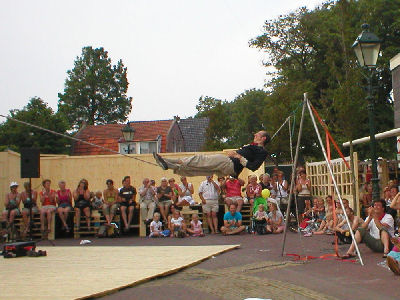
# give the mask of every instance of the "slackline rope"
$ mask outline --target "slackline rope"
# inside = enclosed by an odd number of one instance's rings
[[[64,134],[51,130],[42,127],[23,121],[7,116],[3,115],[1,115],[0,113],[0,116],[12,121],[26,125],[34,128],[48,132],[52,134],[60,136],[76,141],[96,147],[112,153],[119,154],[127,157],[133,159],[155,166],[159,166],[157,164],[147,161],[143,160],[139,158],[128,155],[129,154],[120,153],[117,151],[110,149],[106,147],[102,146],[89,142]]]

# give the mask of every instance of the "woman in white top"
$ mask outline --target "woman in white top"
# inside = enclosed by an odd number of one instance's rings
[[[179,192],[179,196],[177,205],[182,206],[196,205],[195,204],[195,202],[192,196],[194,192],[194,189],[193,184],[188,182],[186,177],[184,176],[180,177],[181,183],[179,186],[180,190]]]
[[[305,208],[305,200],[311,200],[311,184],[309,179],[307,178],[306,173],[304,170],[300,170],[299,173],[296,185],[296,191],[298,192],[297,199],[297,206],[299,218],[299,223],[301,223],[303,219],[302,213],[303,215]]]
[[[279,207],[284,208],[283,206],[287,205],[288,199],[288,183],[284,178],[284,173],[281,171],[279,171],[277,180],[274,184],[274,188],[276,195],[277,204]]]
[[[268,204],[269,208],[268,219],[267,232],[268,232],[276,234],[282,233],[284,230],[284,224],[283,216],[281,212],[277,203],[276,199],[270,198],[268,198]]]

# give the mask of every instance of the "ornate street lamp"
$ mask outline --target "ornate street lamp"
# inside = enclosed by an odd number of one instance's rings
[[[379,185],[379,181],[377,167],[376,142],[375,137],[375,113],[374,108],[373,87],[372,82],[380,49],[381,41],[375,34],[369,31],[369,24],[363,24],[362,27],[363,31],[357,38],[352,46],[355,52],[358,61],[361,67],[365,68],[367,72],[366,77],[368,82],[367,89],[368,112],[370,135],[370,146],[372,165],[372,181],[373,193],[372,197],[374,201],[380,199]]]
[[[131,152],[129,141],[130,142],[132,141],[134,137],[135,129],[131,127],[129,121],[128,121],[126,126],[121,129],[125,141],[128,142],[127,147],[127,153],[130,154]]]

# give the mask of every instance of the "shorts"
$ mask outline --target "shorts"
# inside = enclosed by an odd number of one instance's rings
[[[32,212],[33,214],[37,214],[39,211],[37,206],[33,206],[32,208]],[[30,209],[28,208],[23,208],[23,210],[21,211],[28,213],[30,212]]]
[[[168,206],[166,205],[170,206],[172,204],[172,200],[165,200],[161,201],[161,199],[158,203],[159,205]]]
[[[124,201],[122,201],[118,204],[121,206],[129,207],[132,206],[136,206],[136,203],[135,202],[131,202],[131,203]]]
[[[217,213],[219,211],[219,207],[218,200],[206,200],[206,204],[202,204],[202,207],[203,213],[208,213],[213,212]]]
[[[110,206],[111,205],[105,204],[103,206],[103,212],[105,215],[109,215],[110,213],[114,215],[115,215],[118,208],[119,207],[118,204],[114,204]]]
[[[189,203],[189,205],[195,205],[195,203],[194,199],[190,196],[186,196],[179,198],[178,203],[178,204],[182,202],[183,201],[185,201]]]
[[[390,256],[394,258],[395,260],[400,261],[400,252],[392,251],[391,250],[388,254],[388,256]]]
[[[357,229],[360,233],[362,238],[362,240],[368,247],[369,248],[375,252],[382,253],[384,252],[384,246],[380,238],[378,239],[377,239],[370,235],[370,234],[367,229],[361,227]],[[386,231],[387,232],[386,228],[383,228],[380,230],[380,234],[382,231]],[[393,247],[391,243],[389,241],[389,248],[391,248]]]
[[[240,196],[233,196],[231,197],[227,197],[226,196],[225,201],[229,200],[233,202],[232,203],[236,204],[239,200],[242,200],[243,202],[243,198]]]
[[[54,211],[56,210],[56,206],[54,205],[44,205],[46,206],[42,206],[41,210],[46,211],[50,210],[54,210]]]
[[[11,209],[12,212],[13,210],[18,217],[20,214],[20,210],[17,208],[13,208],[15,209]],[[6,209],[3,210],[4,214],[6,211],[8,214],[8,210]]]
[[[72,206],[68,203],[61,203],[61,205],[60,203],[58,207],[61,208],[65,208],[69,207],[72,208]]]
[[[75,204],[74,210],[75,209],[79,208],[81,211],[86,208],[89,207],[90,207],[90,201],[86,200],[79,200],[81,201],[77,201]],[[76,204],[80,203],[79,204],[79,205]]]

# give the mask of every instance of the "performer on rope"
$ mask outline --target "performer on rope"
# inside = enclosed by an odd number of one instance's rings
[[[159,165],[165,170],[172,169],[174,173],[184,176],[206,176],[212,174],[217,174],[217,176],[222,176],[231,175],[237,177],[245,167],[255,172],[261,165],[267,157],[267,153],[264,147],[270,140],[270,137],[266,131],[260,131],[254,134],[254,138],[252,143],[244,146],[237,150],[228,152],[227,155],[222,154],[206,155],[196,155],[179,159],[170,159],[162,158],[158,153],[153,153],[153,155],[158,165]]]

